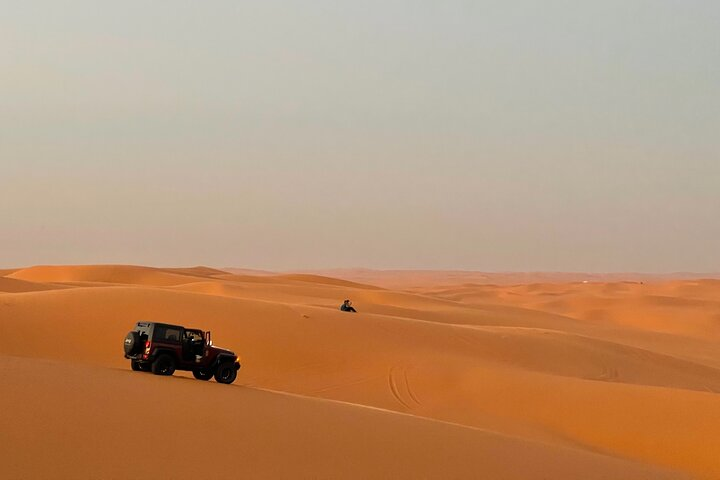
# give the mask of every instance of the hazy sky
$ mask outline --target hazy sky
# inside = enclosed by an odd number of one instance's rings
[[[0,267],[55,263],[118,263],[232,266],[278,269],[345,267],[606,271],[720,271],[720,4],[717,0],[357,1],[322,0],[202,1],[0,0]]]

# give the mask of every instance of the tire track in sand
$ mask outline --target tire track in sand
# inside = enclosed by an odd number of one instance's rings
[[[390,367],[388,375],[388,384],[392,395],[402,406],[409,410],[413,408],[411,402],[419,406],[421,404],[414,392],[412,390],[409,383],[406,368],[398,367]],[[401,381],[400,386],[398,381],[399,373],[396,372],[399,368],[402,372],[400,379]],[[401,394],[401,387],[403,384],[406,395]],[[409,397],[411,401],[409,401],[402,397]]]

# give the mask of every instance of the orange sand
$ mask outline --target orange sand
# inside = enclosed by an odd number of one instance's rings
[[[600,282],[581,283],[543,273],[542,283],[506,284],[490,276],[483,282],[460,282],[443,272],[423,272],[421,278],[409,273],[329,276],[242,271],[232,273],[207,268],[163,269],[128,266],[69,266],[0,271],[0,382],[0,478],[125,478],[133,458],[149,450],[154,459],[132,478],[404,478],[591,479],[720,478],[720,290],[719,280],[656,280],[650,283]],[[238,350],[244,363],[234,386],[200,382],[183,372],[170,379],[132,371],[122,355],[121,340],[137,319],[176,323],[212,330],[217,344]],[[337,309],[343,298],[352,298],[360,314],[344,314]]]

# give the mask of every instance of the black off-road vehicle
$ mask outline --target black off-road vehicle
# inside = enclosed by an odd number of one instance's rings
[[[210,332],[173,325],[150,322],[138,322],[133,330],[128,333],[124,341],[125,358],[130,359],[132,371],[150,371],[158,375],[172,375],[175,370],[191,371],[196,379],[207,380],[214,376],[217,382],[227,384],[235,382],[240,365],[238,356],[232,351],[213,346]]]

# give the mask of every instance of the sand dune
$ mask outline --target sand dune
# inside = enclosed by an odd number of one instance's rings
[[[585,478],[589,479],[682,478],[656,468],[575,449],[558,448],[465,427],[353,405],[232,386],[198,382],[184,378],[159,379],[148,374],[33,359],[1,357],[0,376],[8,392],[0,398],[0,417],[3,422],[3,474],[9,478],[188,478],[474,478],[479,474],[498,479]],[[137,464],[128,461],[138,456],[138,440],[152,446],[152,458],[136,470]],[[26,381],[40,370],[47,379],[42,383]]]
[[[165,268],[162,270],[169,272],[185,275],[195,276],[216,277],[226,275],[230,272],[213,268],[202,266],[195,266],[197,267],[179,268]]]
[[[526,285],[542,283],[557,284],[588,282],[615,284],[625,282],[662,282],[672,280],[720,279],[720,273],[702,273],[680,272],[665,274],[653,274],[628,272],[624,273],[541,272],[487,272],[452,270],[384,270],[353,268],[312,270],[305,273],[322,275],[395,289],[403,289],[433,287],[440,285],[450,285],[455,286],[465,284],[488,285]]]
[[[77,267],[55,266],[37,266],[19,270],[8,275],[6,277],[37,282],[51,283],[72,282],[97,282],[119,284],[134,284],[146,286],[159,286],[176,285],[190,281],[188,273],[175,273],[171,270],[166,270],[155,268],[118,265],[116,266],[87,266]],[[192,274],[192,277],[205,275]]]
[[[280,280],[284,279],[311,283],[323,285],[329,285],[354,288],[373,289],[378,289],[380,288],[371,285],[358,283],[320,275],[298,274],[287,274],[283,275],[278,275],[274,277]]]
[[[646,284],[634,282],[608,283],[535,284],[506,287],[488,286],[468,286],[456,288],[424,289],[423,293],[465,303],[482,305],[488,302],[516,306],[557,314],[600,324],[615,324],[643,330],[704,338],[720,339],[720,280],[701,280],[697,281],[673,281]]]
[[[16,293],[36,291],[50,290],[63,288],[63,286],[59,285],[44,284],[40,283],[27,281],[4,277],[0,276],[0,293]]]
[[[172,269],[121,266],[37,267],[9,272],[0,282],[19,287],[0,294],[0,334],[24,341],[0,343],[0,363],[14,396],[4,400],[3,411],[19,410],[5,419],[30,417],[35,404],[22,395],[51,399],[42,420],[27,420],[27,431],[11,421],[14,449],[42,431],[48,418],[63,412],[85,392],[92,398],[114,391],[106,418],[75,413],[73,439],[78,442],[84,432],[109,445],[96,460],[82,462],[81,478],[91,478],[90,471],[115,471],[115,452],[133,453],[123,446],[130,432],[111,438],[110,428],[92,429],[92,424],[114,425],[149,400],[174,399],[165,419],[181,418],[205,401],[228,408],[197,411],[196,423],[210,425],[240,452],[252,452],[253,460],[241,467],[227,462],[214,465],[217,475],[254,472],[256,477],[427,478],[643,478],[720,478],[720,461],[715,453],[720,437],[720,354],[712,320],[719,287],[716,281],[668,281],[649,286],[624,283],[585,284],[567,283],[499,286],[438,284],[397,290],[313,275],[236,275],[206,268]],[[120,350],[120,339],[140,318],[212,329],[217,343],[238,350],[244,365],[235,387],[195,382],[182,373],[171,379],[130,372]],[[59,458],[45,456],[29,477],[38,478]],[[338,311],[339,302],[348,297],[354,300],[361,313],[347,314]],[[33,382],[27,371],[36,368],[47,371],[48,384]],[[22,455],[6,453],[17,469],[31,468]],[[605,316],[582,316],[583,309],[604,309]],[[147,393],[143,399],[130,394],[135,387]],[[278,461],[277,449],[293,451]],[[291,396],[262,391],[257,388],[288,392]],[[56,434],[65,424],[52,425]],[[648,320],[635,319],[636,310]]]

